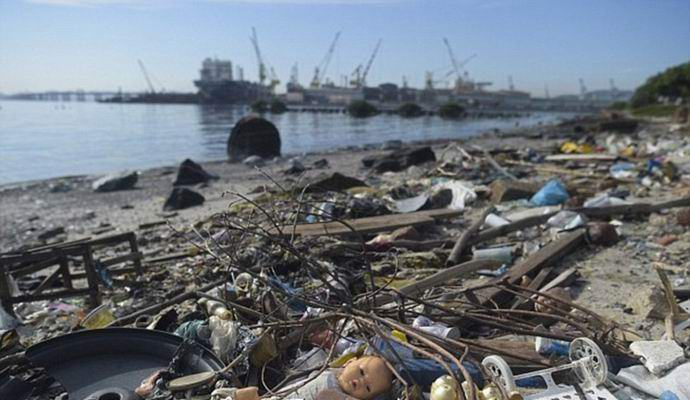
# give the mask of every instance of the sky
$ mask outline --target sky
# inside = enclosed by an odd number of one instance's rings
[[[619,89],[634,89],[651,75],[673,65],[690,61],[690,0],[193,0],[0,0],[0,93],[53,90],[106,90],[145,91],[147,86],[137,62],[140,58],[153,78],[157,90],[194,92],[193,79],[197,79],[201,61],[208,56],[231,60],[244,68],[245,78],[257,79],[257,60],[249,38],[252,27],[256,27],[262,53],[284,84],[288,81],[292,65],[297,62],[300,82],[307,85],[338,30],[342,33],[326,75],[338,82],[361,64],[365,64],[379,38],[383,41],[367,78],[370,85],[388,82],[400,84],[404,75],[411,86],[423,87],[425,70],[441,80],[452,65],[442,38],[447,37],[458,60],[477,54],[465,67],[472,80],[493,82],[492,90],[507,89],[510,75],[516,88],[542,97],[547,86],[551,95],[578,93],[580,77],[588,89],[607,89],[612,78]]]

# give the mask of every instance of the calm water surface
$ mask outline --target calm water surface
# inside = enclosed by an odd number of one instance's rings
[[[227,106],[75,103],[61,102],[0,101],[0,184],[70,175],[96,174],[125,169],[139,169],[175,164],[186,158],[202,161],[224,159],[226,155],[226,144],[231,126],[247,112],[246,107]],[[281,132],[283,154],[293,154],[356,145],[378,143],[397,138],[404,141],[443,138],[463,138],[494,128],[509,129],[519,122],[521,126],[554,121],[567,115],[551,113],[534,113],[527,117],[500,119],[445,121],[437,117],[425,117],[414,119],[404,119],[394,116],[382,115],[366,119],[354,119],[342,114],[287,113],[280,115],[266,114]]]

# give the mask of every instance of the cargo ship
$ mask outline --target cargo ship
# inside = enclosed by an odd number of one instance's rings
[[[256,83],[244,80],[242,74],[241,68],[238,68],[238,79],[234,79],[233,68],[233,63],[229,60],[223,60],[207,58],[202,62],[202,67],[200,71],[200,79],[193,81],[198,90],[199,101],[203,103],[250,103],[260,99],[266,99],[271,97],[272,92],[270,87]]]

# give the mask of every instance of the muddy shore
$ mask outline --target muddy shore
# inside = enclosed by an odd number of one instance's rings
[[[289,164],[289,157],[269,161],[261,171],[243,164],[217,161],[199,163],[208,171],[219,176],[218,180],[192,188],[206,198],[205,205],[172,212],[163,212],[163,205],[172,188],[178,166],[159,167],[142,171],[135,189],[108,193],[95,193],[90,186],[97,176],[66,177],[32,182],[0,186],[0,224],[3,228],[0,234],[0,253],[19,248],[139,229],[142,225],[166,222],[176,226],[187,226],[227,208],[230,201],[223,193],[230,192],[249,193],[261,185],[272,185],[264,173],[283,184],[294,183],[297,177],[283,173]],[[663,212],[636,220],[622,221],[619,230],[623,240],[613,247],[587,247],[565,258],[559,264],[579,269],[581,277],[573,286],[576,302],[653,338],[663,332],[663,321],[651,320],[631,312],[630,303],[659,282],[651,264],[660,262],[676,273],[672,278],[678,287],[687,287],[687,263],[690,259],[690,231],[676,224],[674,212]],[[509,134],[489,133],[463,140],[442,140],[429,143],[438,156],[451,144],[456,143],[465,148],[475,146],[488,150],[511,149],[532,149],[551,153],[562,142],[577,135],[573,133],[573,123],[562,126],[544,126],[517,130]],[[308,168],[303,179],[325,172],[336,172],[366,180],[377,180],[377,176],[362,166],[361,158],[385,152],[382,148],[368,149],[349,149],[303,155],[297,158]],[[633,197],[649,201],[657,201],[690,194],[687,183],[638,191]],[[638,140],[665,137],[669,129],[669,123],[646,123]],[[679,239],[667,246],[658,245],[656,240],[670,233]],[[470,208],[463,218],[474,220],[480,212],[480,208]],[[61,228],[65,231],[44,240],[37,239],[43,234]],[[321,169],[313,167],[314,161],[328,159],[328,167]],[[682,134],[675,134],[674,139],[683,140]]]

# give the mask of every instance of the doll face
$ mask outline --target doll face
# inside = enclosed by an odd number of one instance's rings
[[[357,399],[364,400],[369,400],[385,392],[391,388],[392,384],[392,373],[387,367],[384,361],[380,357],[370,356],[352,360],[346,364],[338,379],[339,385],[343,392]]]

